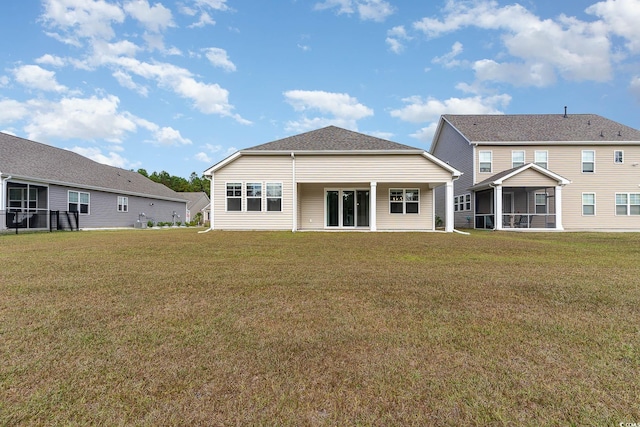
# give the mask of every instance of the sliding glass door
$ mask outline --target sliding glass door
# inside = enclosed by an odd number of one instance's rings
[[[369,201],[370,190],[344,189],[337,189],[335,190],[325,190],[325,197],[326,227],[346,228],[369,227]]]

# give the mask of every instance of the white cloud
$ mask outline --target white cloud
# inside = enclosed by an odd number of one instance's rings
[[[640,0],[605,0],[597,3],[587,8],[585,12],[599,17],[603,20],[610,32],[626,39],[627,41],[627,47],[631,52],[636,53],[640,51],[640,25],[637,24],[640,22]]]
[[[10,80],[8,76],[4,75],[0,75],[0,87],[4,87],[9,85]]]
[[[198,152],[194,157],[194,159],[201,162],[210,164],[213,163],[213,160],[207,153],[203,152]]]
[[[0,100],[0,124],[11,123],[16,121],[21,120],[29,115],[29,110],[27,106],[23,103],[18,101],[9,99]]]
[[[524,85],[529,84],[544,86],[555,83],[557,73],[567,80],[576,80],[607,81],[612,75],[610,44],[605,25],[601,22],[586,23],[575,18],[562,15],[554,20],[548,19],[542,20],[518,4],[500,7],[496,1],[482,1],[468,2],[451,0],[446,4],[444,19],[425,18],[414,23],[414,28],[432,38],[467,27],[476,27],[481,29],[498,31],[502,34],[501,38],[508,53],[516,59],[499,63],[495,60],[475,60],[476,68],[486,73],[477,75],[478,79],[485,78]],[[516,68],[521,71],[526,68],[525,77],[520,80],[511,76],[505,71]]]
[[[107,40],[112,39],[115,35],[113,28],[111,27],[112,23],[122,23],[126,17],[120,6],[101,0],[89,0],[85,1],[75,0],[43,0],[44,12],[41,18],[47,25],[55,29],[61,30],[64,34],[52,33],[47,34],[55,35],[57,39],[69,44],[79,45],[78,37],[85,38],[101,38]]]
[[[426,99],[416,96],[402,99],[407,105],[400,109],[390,111],[391,117],[395,117],[407,122],[419,123],[436,121],[443,114],[503,114],[502,110],[510,103],[511,98],[508,94],[497,95],[484,97],[480,96],[461,98],[450,98],[443,101],[430,97]]]
[[[207,48],[203,49],[207,58],[213,66],[221,68],[227,71],[236,71],[236,67],[234,63],[229,60],[226,50],[219,48]]]
[[[413,133],[408,135],[424,143],[430,144],[432,141],[436,131],[438,123],[436,122],[432,122],[426,127],[424,127]]]
[[[124,4],[124,10],[131,16],[137,20],[148,30],[156,33],[160,32],[169,27],[175,27],[171,11],[158,2],[151,7],[147,0],[134,0]]]
[[[148,97],[148,88],[143,85],[138,84],[134,82],[132,76],[128,74],[121,70],[115,70],[112,74],[116,79],[121,86],[133,90],[144,97]]]
[[[374,115],[373,110],[358,102],[357,99],[352,97],[347,94],[326,92],[322,91],[314,91],[292,90],[284,93],[285,99],[296,111],[304,113],[309,112],[316,112],[326,117],[315,117],[311,118],[304,116],[298,120],[288,122],[286,126],[287,131],[297,132],[301,132],[330,125],[334,125],[357,131],[357,120]]]
[[[135,168],[137,164],[133,164],[117,153],[113,151],[111,151],[106,155],[102,153],[101,149],[94,147],[82,147],[76,146],[68,149],[68,150],[76,153],[102,164],[104,164],[125,169],[131,169]]]
[[[378,22],[382,22],[395,11],[392,5],[386,1],[382,0],[325,0],[324,2],[316,3],[314,7],[315,10],[321,10],[337,8],[337,14],[352,14],[357,11],[361,20],[370,20]]]
[[[404,26],[397,26],[387,31],[387,37],[385,41],[389,47],[391,51],[397,54],[401,53],[404,49],[404,42],[412,39],[407,33]]]
[[[58,83],[55,77],[55,72],[44,69],[37,65],[24,65],[13,69],[13,71],[15,80],[19,83],[30,89],[43,90],[41,91],[63,92],[67,91],[67,87]]]
[[[121,142],[125,135],[136,130],[136,125],[131,114],[118,111],[119,98],[112,95],[102,98],[93,96],[89,98],[64,98],[58,102],[33,99],[26,103],[29,110],[28,122],[24,129],[28,134],[29,138],[35,140],[46,140],[54,138],[70,139],[77,138],[86,140],[103,139],[114,142]]]
[[[182,137],[179,131],[170,127],[163,127],[157,129],[154,133],[154,140],[148,141],[156,145],[167,146],[189,145],[192,144],[192,141],[186,138]]]
[[[195,5],[201,8],[209,8],[215,10],[223,11],[230,10],[226,3],[226,0],[194,0]]]
[[[54,55],[49,54],[45,54],[35,60],[36,63],[45,65],[49,65],[57,67],[61,67],[65,65],[66,61],[62,58]]]
[[[214,25],[217,23],[211,17],[208,13],[203,11],[201,13],[198,21],[188,26],[188,28],[199,28],[203,27],[207,25]]]
[[[447,68],[450,68],[461,65],[461,61],[457,60],[456,57],[460,55],[463,51],[463,45],[459,42],[455,42],[452,46],[451,51],[444,55],[439,57],[435,57],[432,61],[433,63],[440,64]]]

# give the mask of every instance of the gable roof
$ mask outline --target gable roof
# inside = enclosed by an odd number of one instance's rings
[[[252,147],[241,151],[326,151],[393,150],[418,150],[423,151],[422,149],[401,144],[387,140],[356,132],[334,126],[329,126],[323,128]]]
[[[533,163],[527,163],[527,164],[502,171],[474,185],[469,189],[477,190],[489,187],[495,185],[502,185],[504,181],[517,175],[529,169],[533,169],[539,173],[548,177],[556,181],[561,185],[567,185],[571,183],[571,181],[561,176]]]
[[[348,155],[361,154],[404,154],[421,155],[456,176],[461,176],[461,172],[426,151],[422,149],[402,144],[333,126],[328,126],[323,128],[259,145],[238,151],[204,171],[204,176],[211,176],[216,171],[244,155],[281,155],[314,154]]]
[[[161,184],[155,182],[136,172],[101,164],[73,152],[0,132],[0,171],[4,177],[11,175],[15,179],[21,179],[39,182],[133,195],[147,196],[174,201],[185,201],[178,193]]]
[[[460,132],[470,143],[509,143],[540,142],[561,144],[580,143],[604,144],[617,143],[633,143],[640,144],[640,131],[595,114],[527,114],[523,115],[443,115],[442,119],[450,124]]]

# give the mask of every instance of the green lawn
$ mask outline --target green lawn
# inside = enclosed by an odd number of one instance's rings
[[[436,233],[351,233],[211,232],[199,235],[195,229],[0,234],[0,425],[402,425],[615,425],[640,421],[640,234],[474,232],[470,236]]]

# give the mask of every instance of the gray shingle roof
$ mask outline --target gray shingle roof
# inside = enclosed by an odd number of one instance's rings
[[[96,162],[73,152],[21,138],[0,132],[0,171],[4,176],[9,175],[22,178],[33,178],[48,183],[68,184],[83,188],[92,188],[129,194],[148,195],[158,198],[176,200],[184,200],[179,194],[165,186],[154,182],[139,173],[102,164]]]
[[[564,114],[535,114],[530,115],[444,115],[443,118],[454,126],[471,142],[526,142],[533,141],[556,142],[628,142],[635,141],[640,142],[640,131],[595,114],[568,114],[565,118]]]
[[[421,149],[397,143],[383,139],[348,130],[334,126],[330,126],[320,129],[292,136],[246,149],[241,151],[346,151],[369,150],[421,150]]]

